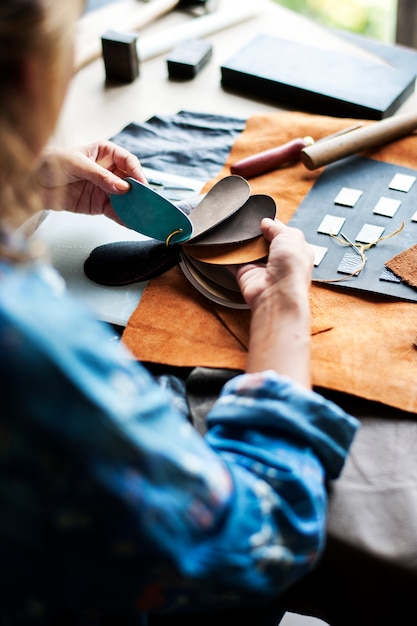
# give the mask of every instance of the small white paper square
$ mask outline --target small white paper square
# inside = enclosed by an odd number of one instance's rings
[[[413,215],[411,219],[412,221],[417,222],[417,210]]]
[[[326,247],[313,244],[309,244],[314,254],[314,266],[319,266],[328,250],[328,248]]]
[[[394,199],[385,197],[381,197],[378,201],[373,210],[373,213],[381,215],[388,217],[393,217],[401,205],[401,201]]]
[[[361,196],[363,191],[355,189],[346,187],[342,187],[342,188],[336,197],[334,201],[335,204],[341,205],[353,208]]]
[[[330,235],[338,235],[345,221],[346,218],[327,214],[323,219],[317,231],[319,233]]]
[[[378,240],[382,235],[385,229],[379,226],[368,224],[364,224],[364,225],[358,234],[355,239],[358,242],[367,244],[372,243]]]
[[[409,192],[416,179],[415,176],[397,173],[393,178],[389,184],[389,188],[398,191]]]

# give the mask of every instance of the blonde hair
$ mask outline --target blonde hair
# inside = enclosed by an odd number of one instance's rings
[[[32,55],[39,59],[45,69],[45,88],[49,87],[50,83],[60,70],[56,61],[63,36],[67,31],[67,23],[74,23],[80,4],[77,0],[0,0],[0,195],[0,225],[2,229],[21,224],[26,218],[42,208],[36,183],[37,157],[23,133],[19,131],[20,121],[31,114],[30,104],[25,97],[22,88],[24,62]]]

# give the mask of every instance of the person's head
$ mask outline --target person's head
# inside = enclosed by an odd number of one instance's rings
[[[39,154],[49,140],[56,123],[73,69],[73,32],[76,21],[81,12],[82,0],[0,0],[0,215],[0,219],[11,218],[15,215],[24,197],[24,191],[36,165]]]

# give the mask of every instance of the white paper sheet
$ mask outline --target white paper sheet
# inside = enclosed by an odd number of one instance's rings
[[[146,283],[136,283],[128,286],[114,287],[108,287],[97,284],[86,277],[83,268],[84,263],[93,249],[100,245],[116,241],[145,240],[145,236],[117,224],[104,216],[92,216],[75,214],[67,212],[55,212],[51,211],[40,225],[33,235],[45,244],[48,248],[52,264],[64,278],[69,291],[89,306],[98,319],[121,326],[125,326],[130,316],[135,309],[139,302]]]

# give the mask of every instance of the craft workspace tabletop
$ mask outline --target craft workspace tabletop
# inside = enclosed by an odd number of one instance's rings
[[[385,405],[336,394],[335,399],[360,418],[363,424],[342,478],[331,488],[328,547],[324,559],[314,574],[294,589],[284,601],[286,610],[313,614],[337,626],[364,626],[400,623],[399,616],[402,610],[406,616],[414,610],[414,591],[417,580],[417,464],[417,426],[413,414],[402,412]],[[269,0],[220,0],[219,7],[244,13],[245,6],[256,5],[256,15],[206,37],[213,45],[213,55],[209,63],[192,81],[169,81],[164,53],[140,63],[140,75],[132,84],[106,85],[104,62],[100,57],[75,72],[52,144],[70,146],[112,137],[131,122],[143,122],[155,115],[169,115],[185,110],[247,118],[260,114],[276,113],[284,109],[260,99],[231,93],[222,88],[220,81],[220,65],[258,33],[271,34],[321,46],[326,50],[353,51],[352,46],[332,35],[329,31]],[[130,12],[137,10],[138,0],[123,0],[108,12],[109,23],[88,14],[82,18],[76,41],[76,55],[81,54],[106,28],[115,29],[122,10],[124,23],[128,24]],[[169,31],[197,19],[178,11],[173,11],[139,32],[139,41],[149,42],[152,37],[164,38]],[[414,92],[401,107],[398,113],[416,110],[417,97]],[[369,354],[369,368],[378,368],[374,354]],[[83,243],[80,239],[73,244],[69,254],[74,254]],[[133,288],[132,297],[139,298],[141,294]],[[89,229],[85,219],[81,228]]]

